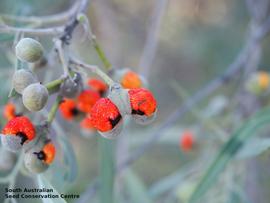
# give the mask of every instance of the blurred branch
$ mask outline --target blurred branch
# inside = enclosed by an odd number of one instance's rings
[[[77,0],[68,10],[61,13],[53,14],[55,15],[43,16],[16,16],[4,14],[1,14],[0,17],[1,18],[5,21],[14,21],[18,23],[28,23],[32,24],[32,23],[36,24],[40,26],[42,25],[43,26],[47,24],[55,24],[59,23],[61,24],[65,23],[81,9],[81,8],[86,6],[86,2],[88,1],[82,0]]]
[[[160,29],[162,17],[163,17],[168,1],[169,0],[158,0],[152,16],[151,19],[151,24],[148,31],[146,40],[142,55],[140,61],[139,67],[140,69],[140,73],[146,77],[144,78],[148,78],[149,70],[151,65],[152,65],[155,55],[158,43],[158,33]]]
[[[88,0],[81,0],[79,5],[75,12],[71,12],[69,17],[68,17],[70,21],[67,25],[57,26],[53,27],[41,28],[35,29],[37,28],[25,28],[15,27],[4,24],[3,23],[2,21],[0,24],[0,33],[2,33],[15,34],[19,32],[28,34],[37,35],[47,35],[58,36],[64,33],[65,34],[67,33],[67,29],[70,24],[70,22],[73,22],[74,20],[80,12],[84,12],[87,7]],[[55,19],[57,22],[57,15]]]

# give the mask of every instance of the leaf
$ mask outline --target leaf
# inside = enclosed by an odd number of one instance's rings
[[[189,175],[193,172],[194,172],[194,164],[188,164],[182,167],[181,168],[181,169],[166,177],[160,180],[153,184],[153,186],[149,189],[148,193],[150,197],[155,198],[156,198],[166,192],[172,190],[183,181],[185,177]]]
[[[128,193],[130,196],[131,202],[134,203],[140,203],[138,202],[147,203],[151,203],[152,201],[148,195],[147,192],[146,188],[144,184],[140,178],[131,170],[130,169],[125,171],[125,187],[128,191]]]
[[[237,154],[235,158],[238,159],[245,159],[257,156],[264,152],[270,148],[270,138],[253,138],[249,140]]]
[[[64,162],[66,163],[68,170],[65,175],[65,179],[70,182],[72,182],[76,179],[78,172],[78,166],[75,154],[73,148],[68,139],[64,136],[58,136],[59,138],[59,142],[62,147],[63,152],[64,156]]]
[[[37,179],[38,181],[38,187],[40,188],[53,189],[53,192],[48,194],[54,195],[58,195],[59,197],[59,198],[49,199],[44,198],[42,199],[43,203],[68,203],[64,200],[66,199],[61,198],[60,199],[60,195],[56,189],[51,185],[43,175],[39,175]]]
[[[237,130],[223,147],[222,147],[217,156],[208,169],[205,174],[202,178],[189,199],[189,203],[193,203],[198,201],[201,196],[213,185],[216,180],[218,176],[224,169],[228,162],[233,158],[236,153],[250,137],[255,135],[256,130],[261,127],[262,127],[270,122],[270,109],[267,108],[260,111],[254,116],[242,125],[242,127]]]

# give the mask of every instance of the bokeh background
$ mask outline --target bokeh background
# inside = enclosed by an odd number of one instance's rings
[[[134,153],[155,131],[174,112],[195,92],[199,91],[201,87],[221,74],[234,60],[244,45],[249,28],[250,16],[245,0],[234,1],[230,0],[171,0],[165,1],[157,0],[139,1],[125,0],[91,0],[87,12],[92,30],[115,69],[127,67],[142,74],[146,74],[149,84],[148,88],[153,92],[158,102],[158,115],[154,123],[148,126],[142,127],[131,120],[127,121],[123,135],[114,142],[116,150],[115,161],[116,165]],[[239,101],[237,96],[244,82],[243,72],[239,72],[234,79],[220,88],[193,108],[175,123],[162,132],[162,138],[158,140],[137,160],[115,178],[115,202],[131,202],[135,203],[156,202],[185,202],[224,142],[216,131],[225,131],[227,135],[239,127],[244,118],[239,110]],[[269,154],[266,150],[262,155],[246,159],[234,160],[222,174],[215,186],[211,188],[200,202],[249,203],[266,203],[270,201],[269,191]],[[55,187],[62,192],[82,195],[98,176],[98,155],[97,134],[82,131],[77,124],[66,122],[57,114],[58,130],[53,129],[51,133],[53,137],[62,132],[70,141],[76,156],[78,167],[78,176],[73,183],[56,181]],[[26,0],[17,1],[13,0],[0,0],[0,13],[27,16],[37,15],[38,16],[54,14],[66,10],[72,5],[73,1],[63,0],[46,0],[42,1]],[[13,36],[0,35],[0,84],[1,88],[0,101],[2,107],[7,101],[7,96],[10,89],[12,75],[14,71],[13,64],[14,56],[13,47]],[[82,38],[83,30],[81,26],[74,33],[70,50],[74,54],[91,64],[103,66],[87,38]],[[51,63],[45,67],[36,70],[38,75],[44,82],[55,78],[62,73],[58,63]],[[268,71],[269,63],[269,39],[267,38],[262,42],[261,59],[256,68]],[[182,135],[187,129],[194,134],[195,143],[189,152],[183,151],[179,143]],[[20,175],[17,182],[18,186],[37,184],[31,178]],[[39,37],[48,54],[52,47],[52,42],[50,37]],[[84,202],[98,202],[98,193],[94,190],[94,194],[89,194],[90,199]],[[151,37],[155,43],[150,48],[151,55],[145,53],[146,46]],[[45,116],[35,112],[34,118],[38,124]],[[153,25],[157,20],[160,16],[160,23],[154,31]],[[267,129],[259,133],[262,137],[268,135]],[[17,200],[21,202],[39,202],[39,200]],[[47,174],[53,174],[54,166]],[[264,104],[269,103],[266,96]],[[78,200],[67,200],[67,202],[74,202]],[[48,107],[54,99],[51,98]]]

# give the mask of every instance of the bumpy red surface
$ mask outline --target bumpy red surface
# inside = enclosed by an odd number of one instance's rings
[[[16,117],[12,119],[7,123],[2,131],[2,134],[7,135],[15,135],[18,133],[22,133],[26,135],[28,139],[29,140],[30,140],[34,139],[35,135],[35,129],[31,121],[25,116],[19,116],[21,117]]]
[[[8,120],[8,121],[15,117],[16,117],[16,108],[14,104],[10,103],[6,104],[3,110],[3,114],[4,118]]]
[[[98,79],[89,79],[88,82],[88,84],[91,89],[100,93],[102,93],[106,91],[108,87],[104,82]]]
[[[102,132],[110,131],[113,127],[110,121],[111,120],[115,120],[120,114],[118,109],[116,106],[110,99],[106,98],[100,98],[93,107],[90,114],[92,116],[90,117],[92,125],[98,130]]]
[[[94,104],[97,102],[100,97],[99,93],[95,92],[97,91],[89,90],[85,90],[81,92],[81,93],[78,97],[78,105],[77,105],[79,110],[83,112],[88,113],[90,112]]]
[[[133,89],[129,90],[129,94],[132,111],[133,110],[139,111],[137,110],[143,111],[146,116],[150,116],[155,112],[157,105],[157,103],[153,95],[149,90],[143,88],[139,88],[137,89]]]
[[[181,137],[180,142],[180,146],[182,150],[186,152],[191,150],[193,146],[194,142],[194,138],[193,133],[189,131],[185,131]]]
[[[61,101],[60,107],[59,105],[60,112],[63,117],[68,120],[72,120],[74,117],[74,115],[73,110],[77,108],[76,106],[76,102],[74,100],[70,99],[64,99],[62,103]]]
[[[56,152],[56,151],[55,147],[53,143],[50,142],[48,143],[44,146],[42,151],[43,151],[45,155],[45,159],[44,162],[48,164],[51,164],[53,162]]]

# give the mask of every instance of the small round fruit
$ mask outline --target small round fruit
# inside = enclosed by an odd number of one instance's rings
[[[130,89],[128,92],[130,99],[130,103],[132,111],[132,116],[137,123],[142,124],[148,124],[152,122],[155,118],[156,117],[157,105],[156,101],[153,95],[149,90],[143,88],[140,88],[136,89]]]
[[[87,89],[88,90],[83,90],[80,94],[77,99],[77,106],[79,110],[83,112],[88,113],[90,112],[94,104],[98,101],[100,97],[99,93],[98,93],[95,91]]]
[[[111,139],[116,137],[121,133],[123,120],[118,108],[117,107],[109,98],[100,98],[96,103],[91,110],[90,115],[90,119],[92,124],[100,133],[103,136]]]
[[[89,79],[87,83],[91,89],[96,91],[101,95],[99,96],[104,96],[104,95],[106,92],[108,88],[108,86],[102,81],[98,79],[92,78],[93,79]]]
[[[24,160],[26,168],[30,171],[34,173],[41,173],[48,169],[49,166],[54,160],[56,152],[55,147],[49,140],[49,142],[47,141],[42,147],[38,144],[26,152]]]
[[[22,94],[23,90],[28,86],[33,83],[37,82],[37,80],[35,76],[31,71],[23,69],[20,69],[15,72],[12,79],[12,84],[15,90],[20,94]]]
[[[36,137],[36,133],[35,128],[32,123],[27,117],[23,116],[19,116],[12,119],[4,126],[1,137],[2,145],[6,148],[11,151],[16,151],[20,150],[25,143],[32,140]]]
[[[41,44],[37,41],[31,38],[22,38],[18,43],[15,48],[16,56],[18,58],[22,61],[32,63],[37,61],[42,58],[43,52],[43,48]]]
[[[9,121],[10,120],[15,117],[16,117],[16,108],[14,104],[13,103],[9,103],[5,105],[3,111],[3,117],[7,120]]]
[[[22,96],[23,103],[26,108],[30,111],[38,111],[42,109],[46,105],[49,95],[47,88],[39,83],[35,83],[28,86],[28,87],[24,89]]]
[[[180,142],[180,148],[185,152],[187,152],[191,150],[194,144],[194,137],[192,132],[187,130],[188,131],[184,131],[181,137]]]

